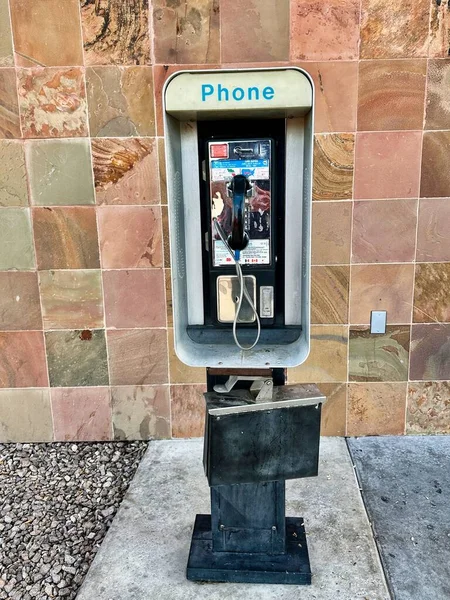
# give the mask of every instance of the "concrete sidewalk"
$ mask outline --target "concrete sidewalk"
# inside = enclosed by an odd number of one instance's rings
[[[287,482],[287,516],[303,516],[305,520],[313,579],[312,586],[287,586],[236,584],[196,584],[186,580],[185,572],[195,514],[209,512],[209,490],[202,466],[202,440],[180,440],[152,442],[137,472],[128,492],[78,595],[76,600],[187,600],[192,599],[229,600],[288,600],[387,600],[389,596],[380,562],[345,441],[341,438],[322,438],[321,443],[319,477]]]

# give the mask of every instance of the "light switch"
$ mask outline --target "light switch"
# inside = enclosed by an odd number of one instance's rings
[[[387,311],[371,311],[370,330],[371,334],[384,334],[386,331]]]

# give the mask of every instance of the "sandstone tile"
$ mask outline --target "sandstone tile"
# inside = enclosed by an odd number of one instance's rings
[[[206,385],[170,385],[171,398],[172,420],[172,437],[179,438],[199,437],[204,435],[205,403],[203,395],[206,390]]]
[[[112,388],[112,412],[114,439],[119,440],[140,440],[171,438],[170,401],[169,386],[122,386]]]
[[[158,139],[157,137],[158,151],[159,181],[160,185],[160,192],[161,204],[167,204],[167,183],[166,170],[165,151],[164,138],[160,137]]]
[[[155,138],[98,138],[92,140],[92,154],[97,204],[118,205],[133,205],[158,204],[160,200],[160,194],[158,176],[158,162]]]
[[[349,285],[350,266],[313,266],[311,273],[311,323],[318,324],[347,323],[348,319]]]
[[[411,322],[413,285],[414,279],[414,264],[385,264],[381,265],[355,265],[351,267],[350,316],[350,324],[370,324],[370,314],[372,310],[387,310],[387,324],[405,324]]]
[[[22,138],[19,115],[19,108],[16,81],[16,74],[14,68],[0,68],[0,138]]]
[[[446,322],[450,322],[450,263],[424,263],[416,265],[415,280],[413,321],[417,323]]]
[[[439,197],[450,196],[450,169],[448,169],[448,152],[450,144],[450,131],[430,131],[423,134],[423,144],[421,174],[420,197]]]
[[[163,244],[164,266],[166,268],[170,268],[171,264],[170,257],[170,239],[169,230],[168,207],[163,205],[161,208],[162,224]]]
[[[0,206],[28,206],[28,197],[26,172],[23,143],[17,140],[0,140],[0,163],[2,167],[0,171]]]
[[[337,59],[350,60],[358,58],[360,3],[356,0],[334,0],[330,3],[324,4],[317,3],[312,0],[299,0],[291,3],[291,59],[296,60],[302,59],[313,60],[330,60]]]
[[[51,399],[55,441],[106,441],[112,438],[110,395],[108,387],[60,388],[51,390]]]
[[[326,436],[344,436],[346,432],[346,413],[347,391],[347,383],[341,383],[335,384],[331,383],[322,383],[318,385],[320,390],[327,398],[326,403],[322,406],[321,425],[321,435]]]
[[[153,22],[155,62],[173,64],[177,63],[184,64],[188,63],[205,64],[220,62],[220,27],[219,0],[213,0],[154,0],[153,5]]]
[[[164,284],[164,276],[163,269],[151,269],[149,270],[118,270],[104,271],[103,276],[106,319],[106,325],[110,328],[158,327],[166,327]]]
[[[63,269],[95,269],[100,267],[99,257],[97,227],[94,207],[53,207],[51,208],[33,208],[33,224],[38,266],[38,270]]]
[[[359,199],[408,198],[417,197],[419,187],[422,132],[370,132],[368,133],[358,133],[356,137],[354,198]]]
[[[167,326],[169,327],[173,327],[173,315],[172,296],[171,273],[171,269],[164,269],[165,281],[166,306]]]
[[[107,334],[111,385],[130,385],[163,384],[168,382],[168,368],[167,333],[165,329],[132,329],[128,330],[109,330]]]
[[[406,381],[408,377],[410,334],[410,325],[402,326],[387,326],[385,334],[370,334],[370,327],[354,327],[350,329],[349,348],[349,381]]]
[[[52,68],[46,68],[39,68],[19,69],[17,73],[18,79],[18,91],[21,123],[23,136],[27,138],[83,137],[88,136],[87,121],[86,96],[83,71],[80,67]]]
[[[47,371],[45,357],[44,339],[41,331],[16,331],[14,332],[0,332],[0,388],[16,388],[39,387],[48,387],[48,382]]]
[[[221,16],[221,45],[222,63],[240,62],[289,61],[289,0],[279,0],[275,3],[271,0],[222,0],[220,4]],[[249,26],[251,22],[251,33],[249,36]]]
[[[154,103],[153,92],[153,80],[151,67],[128,67],[106,66],[104,67],[87,67],[86,72],[87,96],[88,97],[90,133],[92,137],[120,137],[153,136],[155,132]]]
[[[53,428],[49,394],[48,390],[26,389],[0,390],[0,439],[1,443],[28,442],[53,442]]]
[[[30,210],[26,208],[0,208],[0,270],[18,269],[19,270],[27,270],[35,268],[35,261],[32,236],[30,216]]]
[[[45,335],[50,382],[51,387],[107,386],[109,383],[105,334],[104,330],[88,330],[56,331],[47,331]]]
[[[85,271],[78,270],[74,271],[40,271],[39,276],[40,290],[43,314],[44,329],[83,329],[100,328],[104,326],[103,313],[103,303],[101,274],[100,270]]]
[[[98,217],[100,248],[102,259],[102,264],[105,269],[159,267],[163,266],[161,211],[159,207],[130,206],[102,206],[97,211]]]
[[[430,0],[406,0],[401,4],[389,2],[385,0],[362,0],[361,13],[361,35],[360,58],[364,59],[377,58],[397,58],[426,57],[428,50]]]
[[[429,381],[427,382],[416,382],[410,383],[408,387],[407,408],[406,425],[407,433],[414,434],[450,434],[450,382],[446,381],[439,381],[435,382]]]
[[[170,382],[174,384],[185,384],[189,383],[203,384],[206,379],[206,372],[204,368],[189,367],[179,360],[175,352],[174,345],[173,329],[170,329],[168,337],[169,345],[169,356],[170,378]]]
[[[57,0],[33,0],[32,4],[26,0],[9,0],[15,51],[16,65],[24,67],[82,65],[83,61],[81,46],[81,37],[79,7],[79,0],[65,0],[61,2]]]
[[[314,122],[315,132],[355,132],[356,126],[358,83],[358,61],[353,61],[301,62],[296,64],[307,71],[313,79],[315,88],[315,108]]]
[[[404,433],[405,427],[406,382],[395,382],[391,383],[383,382],[374,383],[350,383],[348,391],[347,435],[351,436],[374,435],[399,435]]]
[[[288,377],[289,383],[312,383],[335,382],[343,382],[347,380],[347,358],[348,330],[347,326],[341,325],[316,325],[311,327],[311,350],[309,356],[303,364],[297,367],[288,369]]]
[[[84,205],[95,204],[95,201],[89,139],[56,139],[52,140],[26,140],[25,145],[26,162],[29,179],[31,203],[38,206],[65,205]]]
[[[14,61],[12,37],[8,2],[4,1],[0,3],[0,67],[14,66]]]
[[[354,134],[321,134],[315,136],[314,143],[313,200],[339,200],[352,198],[354,154]]]
[[[415,254],[417,211],[417,200],[413,199],[406,200],[355,201],[353,212],[352,263],[365,263],[410,262],[414,260]]]
[[[150,41],[148,17],[148,0],[133,0],[126,2],[119,0],[107,0],[101,3],[88,0],[81,0],[81,18],[84,47],[84,57],[86,65],[106,65],[110,64],[133,65],[145,65],[150,63]]]
[[[448,9],[448,4],[444,2],[431,1],[430,10],[430,21],[428,55],[428,57],[444,58],[448,57],[450,53],[450,12]]]
[[[412,325],[411,342],[410,369],[410,380],[450,380],[450,324],[422,324]]]
[[[358,130],[363,131],[412,130],[421,130],[423,126],[423,121],[427,60],[377,60],[363,61],[359,63],[358,124]]]
[[[350,261],[352,214],[352,205],[348,202],[327,202],[325,203],[315,202],[312,208],[312,225],[311,260],[313,265],[330,264],[348,264]]]
[[[431,60],[428,62],[427,83],[426,114],[424,128],[428,130],[450,129],[450,100],[448,92],[450,81],[450,59],[444,60]]]
[[[417,246],[416,260],[425,262],[430,261],[450,261],[450,237],[448,234],[448,225],[450,222],[450,198],[437,198],[435,199],[420,199],[419,204]]]
[[[33,272],[0,272],[0,330],[38,330],[42,329],[42,318],[41,313],[37,273]]]

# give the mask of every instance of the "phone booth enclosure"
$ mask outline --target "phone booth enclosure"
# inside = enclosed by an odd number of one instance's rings
[[[267,69],[183,71],[174,74],[166,83],[163,94],[164,108],[175,349],[179,358],[188,365],[200,367],[247,368],[287,367],[302,364],[309,352],[310,304],[310,258],[313,122],[313,84],[306,72],[297,68]],[[233,260],[214,227],[213,219],[217,219],[228,236],[231,230],[231,212],[228,184],[236,174],[243,175],[252,183],[252,197],[246,201],[245,227],[248,243],[241,255],[244,284],[257,309],[261,324],[259,343],[251,350],[240,350],[233,340],[232,325],[236,312],[238,284]],[[250,345],[256,336],[255,315],[244,299],[237,323],[237,334],[241,344]]]

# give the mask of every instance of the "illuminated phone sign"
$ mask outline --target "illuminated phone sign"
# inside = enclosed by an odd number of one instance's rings
[[[235,87],[231,89],[219,83],[216,85],[206,83],[201,86],[201,96],[202,102],[206,102],[208,98],[220,102],[228,102],[232,99],[238,102],[245,99],[251,101],[257,101],[261,99],[267,100],[271,100],[275,97],[275,92],[274,88],[270,86],[266,86],[262,88],[259,86],[250,86],[246,88],[240,87]]]

